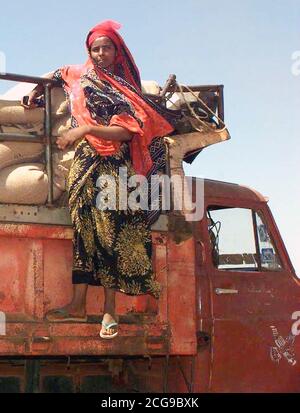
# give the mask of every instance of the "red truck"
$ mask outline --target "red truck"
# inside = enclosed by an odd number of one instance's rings
[[[71,299],[72,231],[67,207],[50,206],[0,205],[0,392],[258,392],[299,392],[300,348],[300,284],[265,198],[254,190],[232,183],[204,180],[203,217],[199,220],[188,222],[176,211],[164,212],[152,227],[153,247],[153,263],[157,279],[163,287],[159,301],[147,295],[132,297],[117,292],[116,311],[119,316],[119,335],[113,340],[102,340],[99,336],[103,298],[103,290],[90,286],[87,301],[88,322],[48,323],[44,314],[50,309],[65,305]],[[197,178],[193,178],[193,198],[195,202]]]

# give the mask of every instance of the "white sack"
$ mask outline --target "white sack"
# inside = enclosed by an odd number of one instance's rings
[[[39,205],[46,204],[48,192],[48,178],[44,170],[44,165],[39,163],[33,163],[31,164],[23,164],[19,166],[10,166],[0,171],[0,203],[10,203],[32,205],[30,204]],[[53,189],[54,200],[58,199],[62,193],[62,189],[59,189],[60,182],[55,182]]]

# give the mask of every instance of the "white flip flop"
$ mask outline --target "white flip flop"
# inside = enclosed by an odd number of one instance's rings
[[[101,329],[99,334],[101,338],[106,339],[111,339],[115,338],[118,334],[118,331],[110,335],[108,334],[103,334]],[[105,323],[103,320],[102,323],[101,323],[106,330],[107,330],[113,327],[118,326],[118,324],[117,322]]]

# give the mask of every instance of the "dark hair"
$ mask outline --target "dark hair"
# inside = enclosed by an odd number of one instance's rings
[[[86,45],[88,49],[88,50],[90,54],[92,44],[89,46],[88,47],[89,39],[90,37],[93,32],[90,32],[87,37],[86,41]],[[113,45],[115,49],[115,51],[117,51],[117,47],[114,41],[108,36],[107,36],[104,35],[99,37],[106,37],[110,40]]]

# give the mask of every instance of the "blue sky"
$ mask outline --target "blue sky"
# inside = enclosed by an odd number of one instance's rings
[[[269,203],[296,270],[300,276],[299,230],[300,226],[299,158],[300,150],[299,127],[300,93],[300,77],[292,74],[292,53],[300,50],[300,0],[216,0],[212,2],[201,0],[147,0],[142,2],[137,0],[106,2],[99,0],[84,2],[60,0],[51,2],[29,1],[6,2],[1,5],[0,26],[0,50],[6,55],[6,71],[17,73],[39,75],[66,64],[79,63],[85,61],[84,39],[89,28],[103,19],[115,19],[124,24],[121,32],[134,56],[144,79],[153,79],[163,84],[170,73],[175,73],[179,81],[186,84],[224,84],[226,121],[232,136],[230,141],[206,149],[186,171],[190,175],[201,176],[244,184],[254,188],[270,198]],[[8,89],[8,84],[0,82],[0,94]]]

